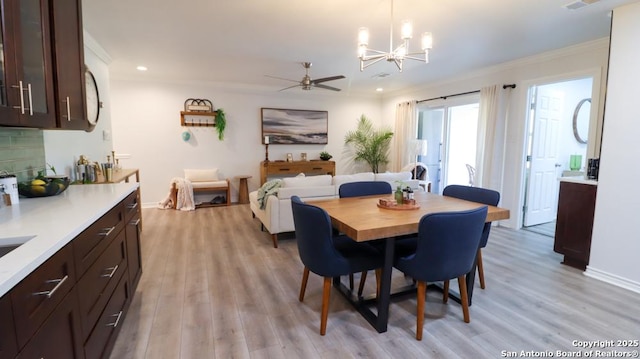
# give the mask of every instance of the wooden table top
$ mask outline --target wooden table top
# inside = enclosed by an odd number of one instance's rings
[[[386,198],[393,199],[393,194],[323,200],[314,201],[310,203],[326,210],[330,216],[333,226],[356,241],[365,241],[417,233],[419,220],[426,214],[440,212],[467,210],[477,208],[485,205],[426,192],[415,192],[414,197],[420,208],[415,210],[394,210],[379,208],[377,205],[380,198]],[[486,222],[508,219],[511,215],[508,209],[493,206],[489,206]]]

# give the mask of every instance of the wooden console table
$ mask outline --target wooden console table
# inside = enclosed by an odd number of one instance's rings
[[[260,164],[260,180],[261,185],[267,181],[267,177],[271,176],[290,175],[295,175],[300,173],[311,174],[326,174],[335,175],[335,161],[315,161],[294,161],[290,162],[282,161],[262,161]]]

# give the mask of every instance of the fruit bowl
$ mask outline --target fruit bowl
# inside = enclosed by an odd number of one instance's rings
[[[20,195],[31,198],[36,197],[41,197],[54,196],[59,194],[66,190],[70,183],[69,177],[63,176],[48,176],[32,180],[33,181],[20,182],[18,185],[18,191]]]

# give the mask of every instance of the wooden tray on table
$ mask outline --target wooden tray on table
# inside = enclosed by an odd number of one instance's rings
[[[394,203],[389,204],[378,202],[377,205],[379,208],[393,210],[415,210],[420,208],[420,205],[414,202],[415,203],[408,203],[398,204],[394,202]]]

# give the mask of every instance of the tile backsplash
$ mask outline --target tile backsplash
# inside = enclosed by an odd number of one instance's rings
[[[0,171],[6,171],[11,174],[15,174],[19,182],[32,178],[37,175],[37,171],[45,168],[45,156],[43,130],[34,129],[14,128],[0,127]]]

